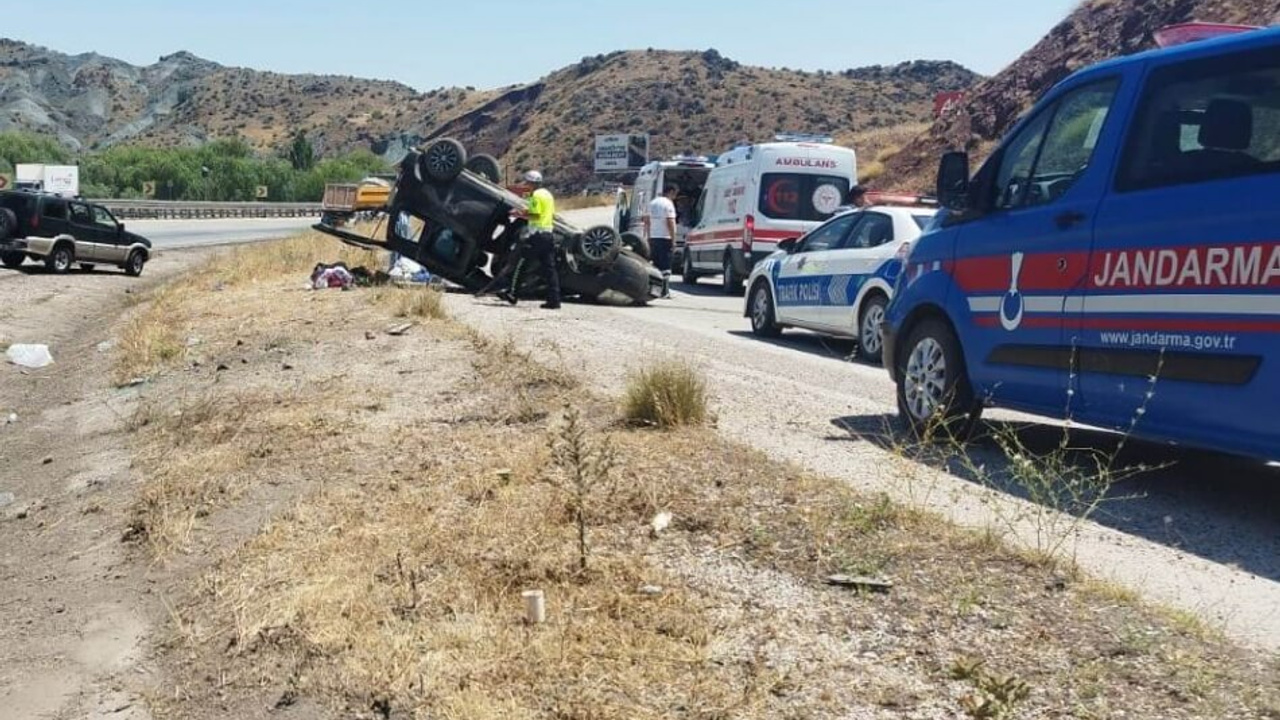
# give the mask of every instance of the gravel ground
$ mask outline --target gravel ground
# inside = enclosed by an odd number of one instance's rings
[[[870,435],[881,433],[894,416],[893,387],[881,368],[843,360],[850,348],[798,332],[772,344],[753,339],[741,310],[742,299],[720,295],[718,286],[706,284],[692,289],[678,285],[675,299],[646,308],[616,308],[574,304],[553,315],[528,302],[517,308],[456,294],[447,300],[450,314],[490,334],[509,335],[540,359],[564,363],[599,390],[617,394],[629,371],[659,358],[677,357],[697,365],[709,380],[722,433],[770,455],[940,513],[965,526],[1009,528],[1030,544],[1045,513],[1010,494],[997,493],[951,474],[900,459],[881,443],[854,438],[848,430]],[[1128,461],[1172,466],[1125,483],[1119,492],[1140,496],[1108,505],[1080,529],[1071,549],[1079,563],[1093,575],[1142,591],[1149,597],[1200,616],[1245,643],[1273,651],[1280,647],[1280,471],[1230,458],[1139,444]],[[606,220],[605,209],[569,214],[583,227]],[[1048,422],[1023,434],[1030,444],[1056,431]],[[1112,438],[1087,432],[1076,440],[1105,448]],[[992,447],[975,449],[979,462],[1000,462]],[[996,422],[1026,419],[1009,413],[990,413]]]

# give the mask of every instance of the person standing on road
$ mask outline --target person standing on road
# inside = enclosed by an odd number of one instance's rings
[[[546,287],[546,300],[541,307],[545,309],[561,309],[561,298],[557,259],[557,250],[554,232],[555,200],[551,192],[543,187],[544,179],[540,172],[532,169],[523,176],[523,181],[534,189],[527,197],[527,210],[517,211],[516,216],[527,219],[527,237],[520,252],[521,256],[512,274],[508,290],[502,297],[514,305],[516,301],[519,285],[519,277],[528,259],[536,260],[541,267]]]
[[[661,196],[654,199],[650,204],[644,222],[644,230],[649,243],[654,266],[661,270],[663,281],[661,298],[670,298],[669,290],[671,270],[671,260],[675,239],[677,235],[677,216],[674,201],[679,189],[673,185],[666,185]]]

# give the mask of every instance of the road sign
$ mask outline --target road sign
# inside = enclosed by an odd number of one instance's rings
[[[156,194],[156,183],[153,181],[147,181],[142,184],[142,194],[147,198],[154,198]]]
[[[269,190],[268,186],[257,186],[255,190],[255,197],[259,199],[263,199],[267,198],[269,194]]]
[[[12,175],[7,173],[0,173],[0,190],[4,190],[10,188],[12,185]]]
[[[597,136],[595,142],[595,169],[596,173],[613,172],[626,172],[640,169],[648,162],[649,148],[649,134],[609,134]]]

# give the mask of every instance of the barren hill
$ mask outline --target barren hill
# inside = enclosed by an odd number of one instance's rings
[[[931,189],[939,156],[948,149],[965,148],[977,156],[984,156],[1017,119],[1047,90],[1075,70],[1112,57],[1130,54],[1155,47],[1152,32],[1162,26],[1195,20],[1266,25],[1272,22],[1280,9],[1278,0],[1088,0],[1050,31],[1048,35],[1008,68],[979,84],[958,111],[935,123],[886,162],[886,174],[880,181],[883,185],[923,190]]]
[[[844,138],[929,121],[936,92],[970,87],[980,77],[954,63],[924,61],[818,73],[742,66],[711,49],[705,52],[629,51],[589,57],[529,84],[487,91],[453,88],[421,93],[401,83],[334,76],[286,75],[223,66],[182,52],[164,57],[151,66],[139,67],[97,54],[67,55],[12,40],[0,40],[0,130],[20,129],[54,135],[73,148],[90,148],[134,142],[163,146],[198,144],[217,137],[240,136],[267,152],[283,147],[297,130],[305,130],[322,154],[365,147],[393,159],[411,144],[442,135],[456,135],[475,150],[499,155],[512,167],[539,166],[562,184],[580,184],[590,176],[591,140],[598,132],[651,131],[653,154],[664,156],[687,150],[711,154],[743,138],[759,139],[780,131],[824,132]],[[877,147],[859,149],[874,156]]]

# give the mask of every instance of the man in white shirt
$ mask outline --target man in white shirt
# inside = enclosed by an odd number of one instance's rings
[[[649,204],[648,213],[644,219],[644,230],[649,243],[653,263],[662,273],[663,281],[662,298],[669,298],[669,283],[672,252],[676,235],[676,210],[673,201],[679,189],[673,185],[666,185],[661,196],[657,197]]]

